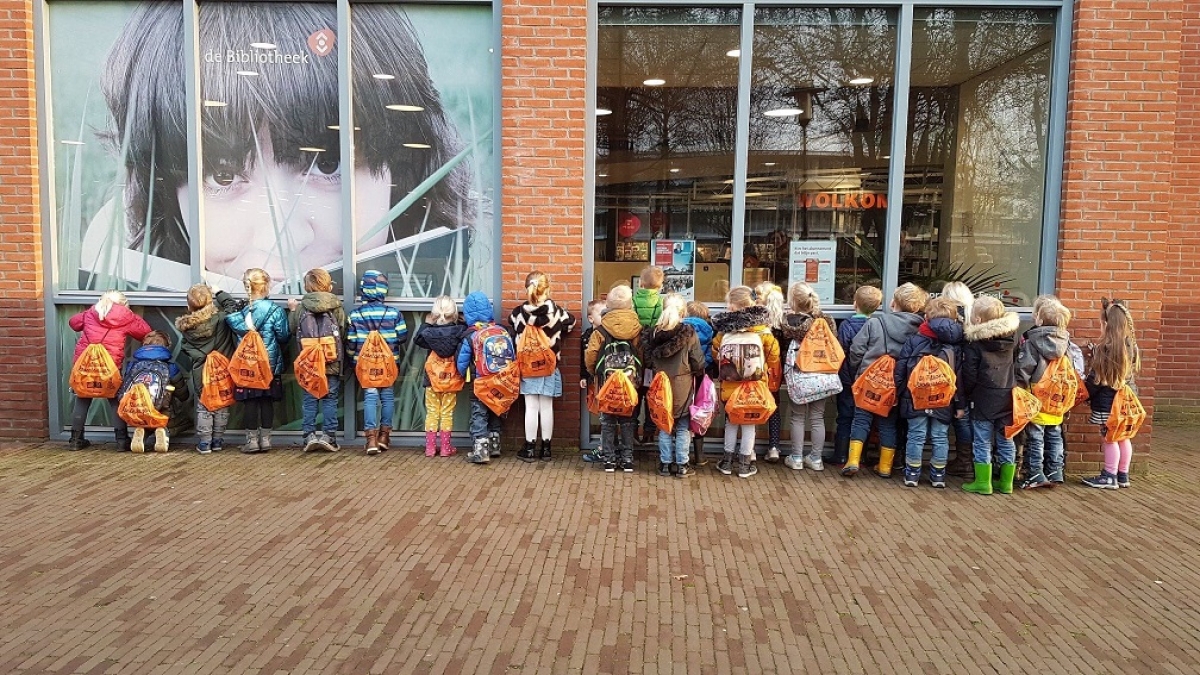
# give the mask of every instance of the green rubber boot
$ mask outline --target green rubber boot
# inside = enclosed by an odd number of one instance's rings
[[[962,490],[972,493],[984,495],[990,495],[993,491],[992,486],[991,467],[990,463],[981,463],[975,462],[974,466],[975,480],[962,486]],[[1010,492],[1011,490],[1011,479],[1010,481]]]
[[[999,483],[997,487],[997,491],[1002,494],[1011,494],[1013,490],[1013,483],[1016,470],[1016,464],[1011,463],[1001,464],[1000,471],[1000,476]]]

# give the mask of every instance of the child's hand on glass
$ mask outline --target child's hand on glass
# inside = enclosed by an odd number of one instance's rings
[[[295,311],[299,305],[299,301],[294,298],[289,298],[287,302],[288,310],[291,311]]]
[[[588,385],[586,379],[581,379],[580,382],[580,388],[586,390]]]

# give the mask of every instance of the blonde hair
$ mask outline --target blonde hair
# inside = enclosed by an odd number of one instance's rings
[[[973,305],[971,318],[973,323],[978,324],[999,319],[1005,315],[1006,311],[1004,305],[999,299],[989,296],[984,296],[976,299]]]
[[[650,289],[661,289],[664,282],[664,273],[662,269],[655,266],[648,266],[641,271],[639,279],[639,283],[640,287]]]
[[[104,293],[97,302],[94,307],[100,320],[104,320],[115,305],[127,306],[128,302],[127,298],[122,292],[115,290],[111,290]]]
[[[205,284],[198,284],[191,286],[187,294],[187,301],[189,310],[194,312],[207,306],[212,302],[213,296],[210,288]]]
[[[538,270],[534,270],[527,275],[525,279],[525,284],[527,291],[528,303],[532,305],[541,305],[549,296],[550,285],[549,278],[546,274]]]
[[[609,292],[606,298],[606,305],[609,310],[628,309],[632,309],[632,290],[628,285],[620,284],[612,288]]]
[[[433,303],[431,311],[427,318],[426,323],[437,325],[449,325],[457,322],[459,317],[457,306],[453,299],[447,295],[443,295],[436,298]]]
[[[1094,347],[1091,365],[1097,381],[1101,385],[1116,388],[1123,384],[1140,370],[1140,354],[1136,342],[1133,319],[1123,301],[1102,298],[1101,333],[1101,341]]]
[[[677,293],[671,293],[664,296],[662,311],[659,319],[656,324],[656,328],[660,330],[673,330],[681,324],[686,310],[686,303],[683,297]]]
[[[332,278],[328,271],[322,268],[316,268],[308,271],[304,276],[304,287],[306,292],[332,292],[333,284]]]
[[[770,282],[762,282],[754,289],[758,304],[764,306],[768,312],[768,324],[774,328],[782,327],[785,310],[785,301],[782,289]]]
[[[868,285],[860,287],[855,291],[853,303],[856,310],[863,314],[871,314],[879,309],[882,303],[882,292],[878,287]]]
[[[700,318],[707,322],[710,321],[710,313],[708,307],[704,303],[697,301],[689,301],[686,306],[687,316]]]
[[[791,285],[788,290],[788,304],[791,310],[796,313],[804,313],[815,317],[820,314],[820,301],[819,296],[809,284],[802,282],[796,282]]]
[[[731,310],[738,310],[750,307],[755,306],[755,302],[752,289],[743,285],[731,288],[726,295],[726,305]]]
[[[896,309],[903,312],[916,313],[921,311],[928,300],[928,293],[915,284],[909,283],[905,283],[898,287],[893,295],[893,303]]]
[[[959,319],[958,309],[959,305],[954,299],[944,296],[930,299],[925,305],[924,312],[926,319],[942,318],[955,320]]]
[[[972,309],[975,299],[974,294],[966,284],[958,281],[953,281],[944,285],[941,292],[942,297],[947,297],[956,302],[963,310],[963,316],[969,322],[972,315]]]
[[[243,283],[248,295],[251,300],[266,298],[269,294],[271,279],[268,273],[264,270],[260,268],[250,268],[243,274]]]
[[[1037,297],[1033,305],[1033,313],[1036,324],[1040,326],[1051,326],[1064,329],[1069,325],[1071,318],[1071,312],[1054,295],[1043,295]]]

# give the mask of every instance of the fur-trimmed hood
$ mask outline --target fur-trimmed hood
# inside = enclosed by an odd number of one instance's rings
[[[200,309],[183,315],[175,319],[175,326],[182,333],[190,333],[191,337],[200,340],[210,337],[214,334],[216,322],[212,320],[216,317],[217,309],[215,305],[211,303]]]
[[[1020,321],[1019,316],[1013,312],[1006,312],[1002,317],[977,324],[973,323],[965,327],[965,336],[968,342],[978,342],[1013,337],[1018,329]]]
[[[655,329],[649,338],[648,352],[653,359],[666,359],[688,348],[692,339],[696,334],[694,328],[686,323],[682,323],[674,329],[670,330]]]
[[[719,333],[739,332],[762,326],[767,326],[770,320],[768,311],[766,307],[756,305],[744,309],[725,312],[715,317],[713,324],[715,331]]]

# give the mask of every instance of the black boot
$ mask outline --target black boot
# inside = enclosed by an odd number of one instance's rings
[[[548,462],[552,460],[551,447],[551,439],[544,439],[541,441],[540,454],[540,460]]]
[[[532,462],[537,461],[537,455],[534,441],[526,441],[521,449],[517,454],[518,459],[525,462]]]
[[[68,446],[68,450],[72,451],[76,451],[84,449],[90,446],[90,442],[85,439],[82,431],[77,432],[73,429],[72,429]]]
[[[848,438],[835,438],[834,452],[829,463],[837,465],[845,465],[848,460],[850,439]]]
[[[123,452],[131,452],[132,443],[127,429],[124,433],[120,432],[114,431],[114,435],[118,451]]]

